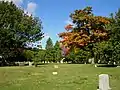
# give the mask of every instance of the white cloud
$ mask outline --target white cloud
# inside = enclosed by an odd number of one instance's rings
[[[23,2],[23,0],[0,0],[1,1],[5,1],[6,2],[7,1],[9,2],[14,1],[12,2],[18,6],[22,4]]]
[[[27,8],[23,10],[25,11],[24,12],[30,16],[31,15],[35,15],[36,7],[37,9],[37,4],[34,2],[30,2],[27,4]],[[24,0],[0,0],[0,1],[4,1],[7,2],[5,1],[11,2],[11,1],[19,7],[22,5]]]
[[[34,15],[37,7],[37,4],[33,2],[29,2],[27,5],[27,9],[25,10],[25,14],[27,12],[28,15],[32,15],[30,14]]]

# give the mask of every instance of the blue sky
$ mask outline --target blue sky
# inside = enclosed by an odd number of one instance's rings
[[[69,23],[70,23],[69,16],[74,10],[78,9],[82,9],[87,6],[91,6],[93,7],[93,11],[95,15],[108,16],[112,13],[116,12],[120,6],[120,1],[118,0],[11,0],[17,5],[23,8],[24,8],[24,10],[29,12],[29,14],[32,14],[39,17],[42,21],[43,26],[43,30],[41,30],[45,33],[45,37],[42,41],[42,46],[44,47],[48,38],[50,36],[55,44],[56,40],[59,40],[59,37],[56,35],[58,34],[65,31],[64,28],[65,25]],[[6,0],[8,1],[10,0]]]

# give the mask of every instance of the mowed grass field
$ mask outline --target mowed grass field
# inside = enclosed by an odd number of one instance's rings
[[[41,66],[34,68],[36,67],[0,67],[0,90],[97,90],[99,73],[100,74],[109,74],[110,78],[110,86],[112,89],[113,90],[120,90],[120,68],[103,68],[98,67],[96,68],[92,65],[71,64],[58,64],[59,68],[55,69],[54,68],[54,64],[49,64],[47,65],[39,65]],[[58,72],[58,75],[52,75],[53,70]]]

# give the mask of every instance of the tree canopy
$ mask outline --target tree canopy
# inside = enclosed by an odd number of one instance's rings
[[[73,25],[69,24],[70,25],[65,26],[65,29],[68,31],[59,34],[59,38],[60,36],[63,40],[59,41],[62,43],[63,47],[67,48],[68,50],[68,51],[72,49],[77,50],[77,48],[82,48],[92,43],[94,43],[99,42],[104,40],[108,40],[109,36],[107,31],[106,29],[106,25],[110,23],[110,19],[106,17],[99,16],[95,16],[92,12],[92,7],[87,7],[81,10],[75,10],[74,13],[71,13],[70,18],[72,19]]]
[[[48,50],[53,48],[53,43],[51,38],[48,38],[48,39],[46,43],[46,48],[45,46],[46,50]]]
[[[0,55],[2,55],[4,57],[10,57],[16,55],[17,52],[21,52],[22,48],[24,48],[25,43],[28,42],[32,41],[33,42],[40,40],[43,38],[42,27],[41,20],[38,18],[31,16],[27,16],[29,15],[25,14],[23,10],[19,8],[12,2],[8,2],[0,1]]]

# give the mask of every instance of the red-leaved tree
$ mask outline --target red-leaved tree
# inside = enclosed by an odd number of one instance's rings
[[[65,27],[66,31],[62,33],[59,34],[59,37],[62,38],[61,43],[62,49],[66,52],[63,54],[67,55],[70,50],[72,49],[76,50],[78,48],[82,48],[92,43],[94,43],[99,42],[104,40],[108,40],[109,36],[108,37],[108,33],[106,29],[106,25],[110,23],[110,22],[109,18],[100,16],[95,16],[92,12],[92,7],[87,7],[81,10],[75,10],[74,13],[71,13],[70,17],[73,23],[72,25],[70,24],[66,25]]]

